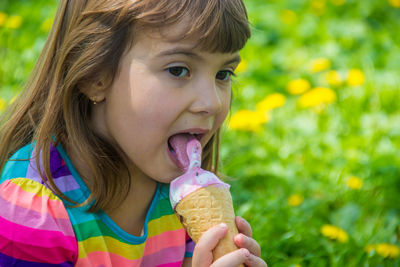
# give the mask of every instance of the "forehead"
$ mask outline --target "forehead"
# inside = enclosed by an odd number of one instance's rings
[[[181,44],[195,49],[197,45],[199,37],[195,34],[189,38],[182,38],[188,30],[190,21],[186,16],[176,23],[165,27],[144,27],[139,24],[137,28],[137,35],[135,36],[136,42],[140,42],[153,43],[153,46],[160,46],[171,45],[180,43]]]
[[[195,34],[191,34],[189,37],[181,38],[186,32],[188,28],[188,20],[183,20],[169,27],[159,28],[141,28],[135,36],[134,49],[138,52],[146,53],[140,56],[150,57],[151,56],[170,56],[180,54],[190,56],[190,54],[198,54],[218,56],[214,60],[236,57],[236,62],[240,60],[238,51],[231,53],[209,52],[205,49],[199,46],[199,36]],[[135,55],[138,56],[138,53]]]

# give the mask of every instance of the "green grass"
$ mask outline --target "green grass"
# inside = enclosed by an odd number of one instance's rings
[[[262,124],[259,132],[229,129],[225,125],[221,152],[223,172],[229,176],[237,212],[252,224],[254,235],[262,247],[262,256],[270,266],[389,266],[399,266],[399,257],[385,257],[379,248],[366,252],[367,245],[387,243],[400,246],[400,66],[400,25],[400,9],[390,5],[388,1],[364,1],[348,0],[342,5],[334,5],[339,0],[315,1],[283,1],[246,0],[254,34],[240,55],[248,63],[235,81],[234,90],[235,96],[232,108],[232,119],[242,109],[256,110],[256,104],[271,93],[279,93],[285,96],[287,102],[281,107],[271,110],[269,123]],[[0,26],[0,97],[8,101],[18,92],[29,74],[45,40],[47,33],[42,27],[43,22],[54,15],[56,1],[1,1],[0,11],[12,15],[19,15],[24,19],[19,29],[9,29]],[[316,108],[301,108],[298,103],[299,95],[290,95],[287,90],[288,82],[298,78],[307,79],[312,87],[327,87],[335,91],[336,101]],[[347,233],[348,241],[343,243],[325,236],[321,232],[321,227],[328,224],[338,227]],[[345,82],[349,69],[360,69],[365,76],[365,82],[358,86],[350,86]],[[328,69],[315,73],[310,71],[310,63],[317,58],[326,58],[332,63]],[[343,84],[331,87],[324,77],[329,70],[335,70],[342,76]],[[361,188],[355,190],[347,185],[353,175],[363,182]],[[287,201],[294,193],[305,199],[293,207]]]

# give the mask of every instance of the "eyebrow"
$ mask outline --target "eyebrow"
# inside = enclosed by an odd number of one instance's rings
[[[193,58],[197,60],[204,61],[204,59],[196,53],[192,52],[192,49],[178,48],[173,48],[171,49],[170,49],[163,51],[156,55],[156,57],[166,56],[177,55],[183,55],[188,57]],[[234,58],[230,59],[223,63],[223,65],[228,65],[234,63],[240,63],[241,59],[242,58],[238,55],[237,54]]]
[[[235,63],[239,64],[241,60],[241,57],[238,55],[233,58],[225,62],[224,65],[228,65],[234,63]]]
[[[170,49],[163,51],[156,55],[157,57],[160,56],[164,56],[179,55],[183,55],[189,57],[195,58],[198,59],[202,59],[198,54],[194,53],[193,53],[191,49],[179,48],[174,48]]]

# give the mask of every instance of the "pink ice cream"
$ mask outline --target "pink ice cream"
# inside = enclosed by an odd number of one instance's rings
[[[181,166],[185,173],[172,181],[170,185],[170,202],[174,210],[179,201],[191,193],[203,187],[206,187],[210,185],[225,187],[229,189],[230,185],[223,182],[213,173],[205,170],[201,168],[201,156],[202,150],[200,142],[195,138],[189,137],[185,139],[181,137],[179,141],[173,141],[173,143],[179,143],[179,145],[175,144],[171,145],[176,149],[177,158]]]

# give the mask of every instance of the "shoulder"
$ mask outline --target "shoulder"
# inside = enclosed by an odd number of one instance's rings
[[[47,188],[39,182],[25,178],[14,178],[12,179],[3,179],[0,185],[0,262],[11,263],[19,262],[21,265],[31,263],[66,264],[66,266],[73,265],[77,257],[77,244],[73,229],[67,212],[62,201]]]
[[[17,177],[26,177],[29,164],[30,164],[31,155],[34,148],[34,143],[31,143],[21,148],[12,155],[6,163],[4,167],[3,168],[0,179],[0,183],[6,180],[11,179]]]

